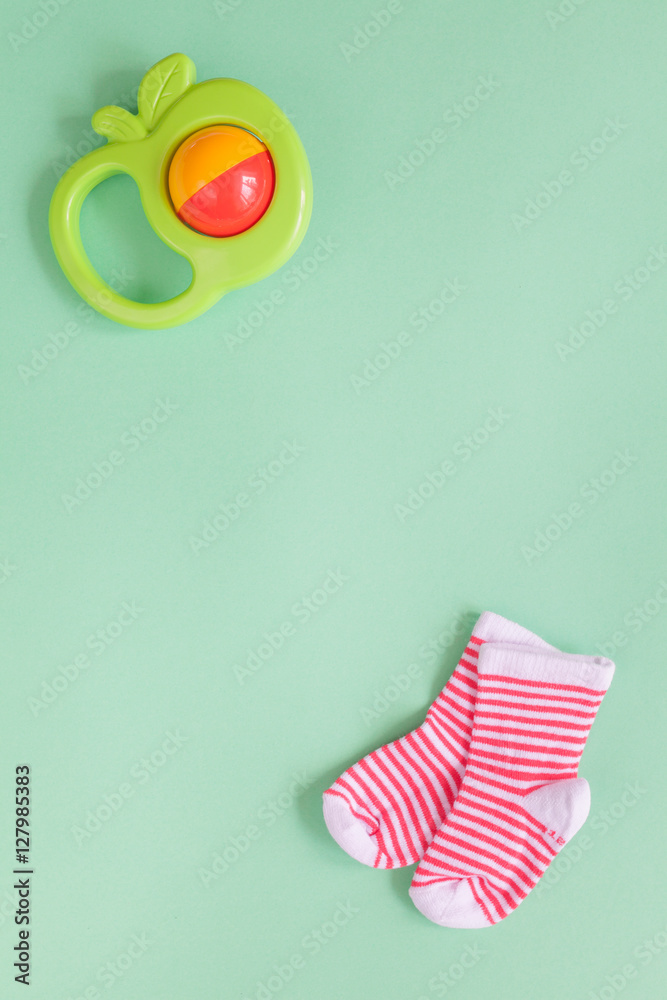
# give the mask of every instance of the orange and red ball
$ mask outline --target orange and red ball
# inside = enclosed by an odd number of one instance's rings
[[[275,173],[273,163],[265,144],[250,132],[240,127],[228,125],[217,125],[199,130],[187,138],[178,148],[171,162],[168,177],[169,193],[178,217],[191,228],[208,236],[223,237],[238,235],[255,225],[266,211],[271,201],[275,186]]]

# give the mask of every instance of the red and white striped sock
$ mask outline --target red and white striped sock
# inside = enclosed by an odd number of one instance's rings
[[[572,655],[550,650],[530,650],[515,644],[487,644],[481,649],[478,664],[478,689],[467,769],[456,802],[416,870],[409,893],[419,910],[438,925],[460,928],[477,928],[495,924],[515,909],[535,885],[551,861],[584,823],[590,807],[589,783],[577,777],[577,769],[590,728],[615,670],[613,662],[605,658]]]
[[[479,648],[487,641],[514,643],[548,650],[553,648],[527,629],[491,612],[485,612],[478,619],[469,642],[451,678],[429,710],[424,724],[405,736],[369,754],[342,774],[324,794],[324,817],[331,835],[348,854],[364,864],[383,869],[406,866],[419,860],[453,804],[461,784],[468,757],[477,684],[477,661]]]

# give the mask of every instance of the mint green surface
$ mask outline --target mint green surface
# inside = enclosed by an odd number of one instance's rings
[[[3,361],[5,511],[0,551],[4,621],[0,809],[0,996],[28,996],[13,980],[13,767],[26,761],[33,772],[32,1000],[107,997],[117,1000],[433,1000],[573,1000],[597,997],[658,1000],[667,975],[664,772],[667,599],[665,339],[667,132],[663,4],[590,0],[550,23],[551,2],[384,4],[139,3],[74,0],[34,24],[39,3],[3,6]],[[580,771],[592,786],[592,815],[545,881],[502,925],[480,932],[438,929],[417,912],[406,895],[412,871],[376,872],[354,862],[331,841],[321,817],[321,792],[353,760],[420,723],[463,649],[463,626],[485,608],[508,616],[565,650],[613,655],[618,671],[591,733]],[[133,89],[148,67],[173,50],[189,53],[202,79],[223,75],[255,85],[289,115],[308,153],[316,195],[310,231],[293,259],[269,279],[233,293],[187,326],[155,332],[124,329],[88,309],[65,280],[50,247],[46,215],[59,170],[91,144],[90,110],[112,103],[137,111]],[[150,303],[182,291],[190,277],[149,228],[133,182],[120,176],[101,184],[82,208],[83,241],[100,273],[125,295]],[[104,818],[88,837],[80,832],[98,810]]]

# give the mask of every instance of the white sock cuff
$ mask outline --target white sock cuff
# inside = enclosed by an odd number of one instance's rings
[[[478,660],[478,676],[493,675],[547,683],[580,686],[593,691],[605,693],[611,683],[616,665],[605,657],[563,653],[554,649],[536,649],[508,642],[487,642],[481,647]]]
[[[516,623],[490,611],[485,611],[480,616],[472,631],[472,635],[488,642],[514,643],[526,646],[535,646],[548,649],[556,649],[538,636]]]

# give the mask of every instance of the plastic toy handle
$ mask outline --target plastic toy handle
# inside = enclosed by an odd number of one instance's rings
[[[123,155],[110,160],[108,146],[98,151],[94,151],[74,164],[61,179],[54,192],[49,213],[49,225],[52,241],[57,258],[68,279],[83,298],[98,311],[114,321],[130,326],[148,328],[164,328],[184,323],[206,311],[224,294],[227,289],[213,289],[209,281],[204,280],[208,259],[206,254],[198,253],[196,262],[188,255],[165,239],[172,248],[186,258],[192,267],[193,275],[190,285],[176,297],[160,303],[140,303],[122,296],[107,284],[96,271],[84,249],[80,233],[80,213],[85,198],[96,186],[109,177],[119,173],[134,175]]]

